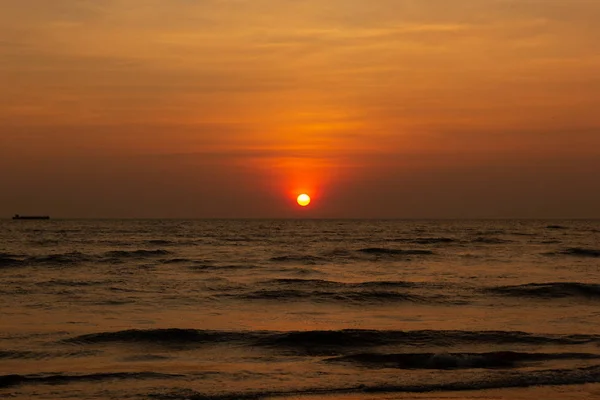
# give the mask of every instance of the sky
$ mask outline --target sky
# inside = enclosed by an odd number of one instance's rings
[[[23,0],[1,0],[0,5],[0,218],[19,214],[45,214],[65,218],[600,218],[600,7],[598,0]],[[294,198],[305,191],[314,199],[309,207],[299,208]]]

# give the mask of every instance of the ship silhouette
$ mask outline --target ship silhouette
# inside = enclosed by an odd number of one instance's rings
[[[48,220],[51,218],[48,216],[28,215],[23,215],[15,214],[12,219],[15,220]]]

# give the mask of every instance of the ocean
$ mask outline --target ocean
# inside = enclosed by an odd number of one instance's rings
[[[529,220],[472,221],[436,220],[76,220],[22,221],[2,220],[0,224],[0,398],[19,399],[358,399],[600,399],[600,220],[555,221]]]

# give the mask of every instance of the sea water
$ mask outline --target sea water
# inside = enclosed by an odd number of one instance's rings
[[[203,399],[333,398],[364,399],[440,398],[600,398],[600,221],[541,221],[189,220],[75,220],[19,221],[0,221],[0,398],[79,399]]]

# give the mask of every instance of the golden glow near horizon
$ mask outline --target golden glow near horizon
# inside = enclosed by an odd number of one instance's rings
[[[29,203],[33,212],[50,204],[65,215],[133,216],[172,215],[287,215],[290,198],[305,192],[319,196],[326,187],[328,203],[319,201],[319,209],[327,215],[411,215],[552,216],[555,210],[596,210],[597,190],[585,185],[580,173],[595,173],[600,154],[600,39],[600,2],[583,0],[376,0],[302,0],[214,0],[192,1],[138,0],[85,1],[77,0],[2,0],[0,9],[0,180],[9,196],[0,196],[0,211],[10,216]],[[550,205],[547,193],[579,193]],[[34,191],[48,183],[46,203]],[[474,205],[461,199],[470,190]],[[485,186],[493,180],[496,196]],[[530,205],[514,205],[518,198]]]
[[[311,199],[309,195],[305,194],[300,194],[297,198],[297,202],[300,206],[304,207],[308,206],[311,202]]]

